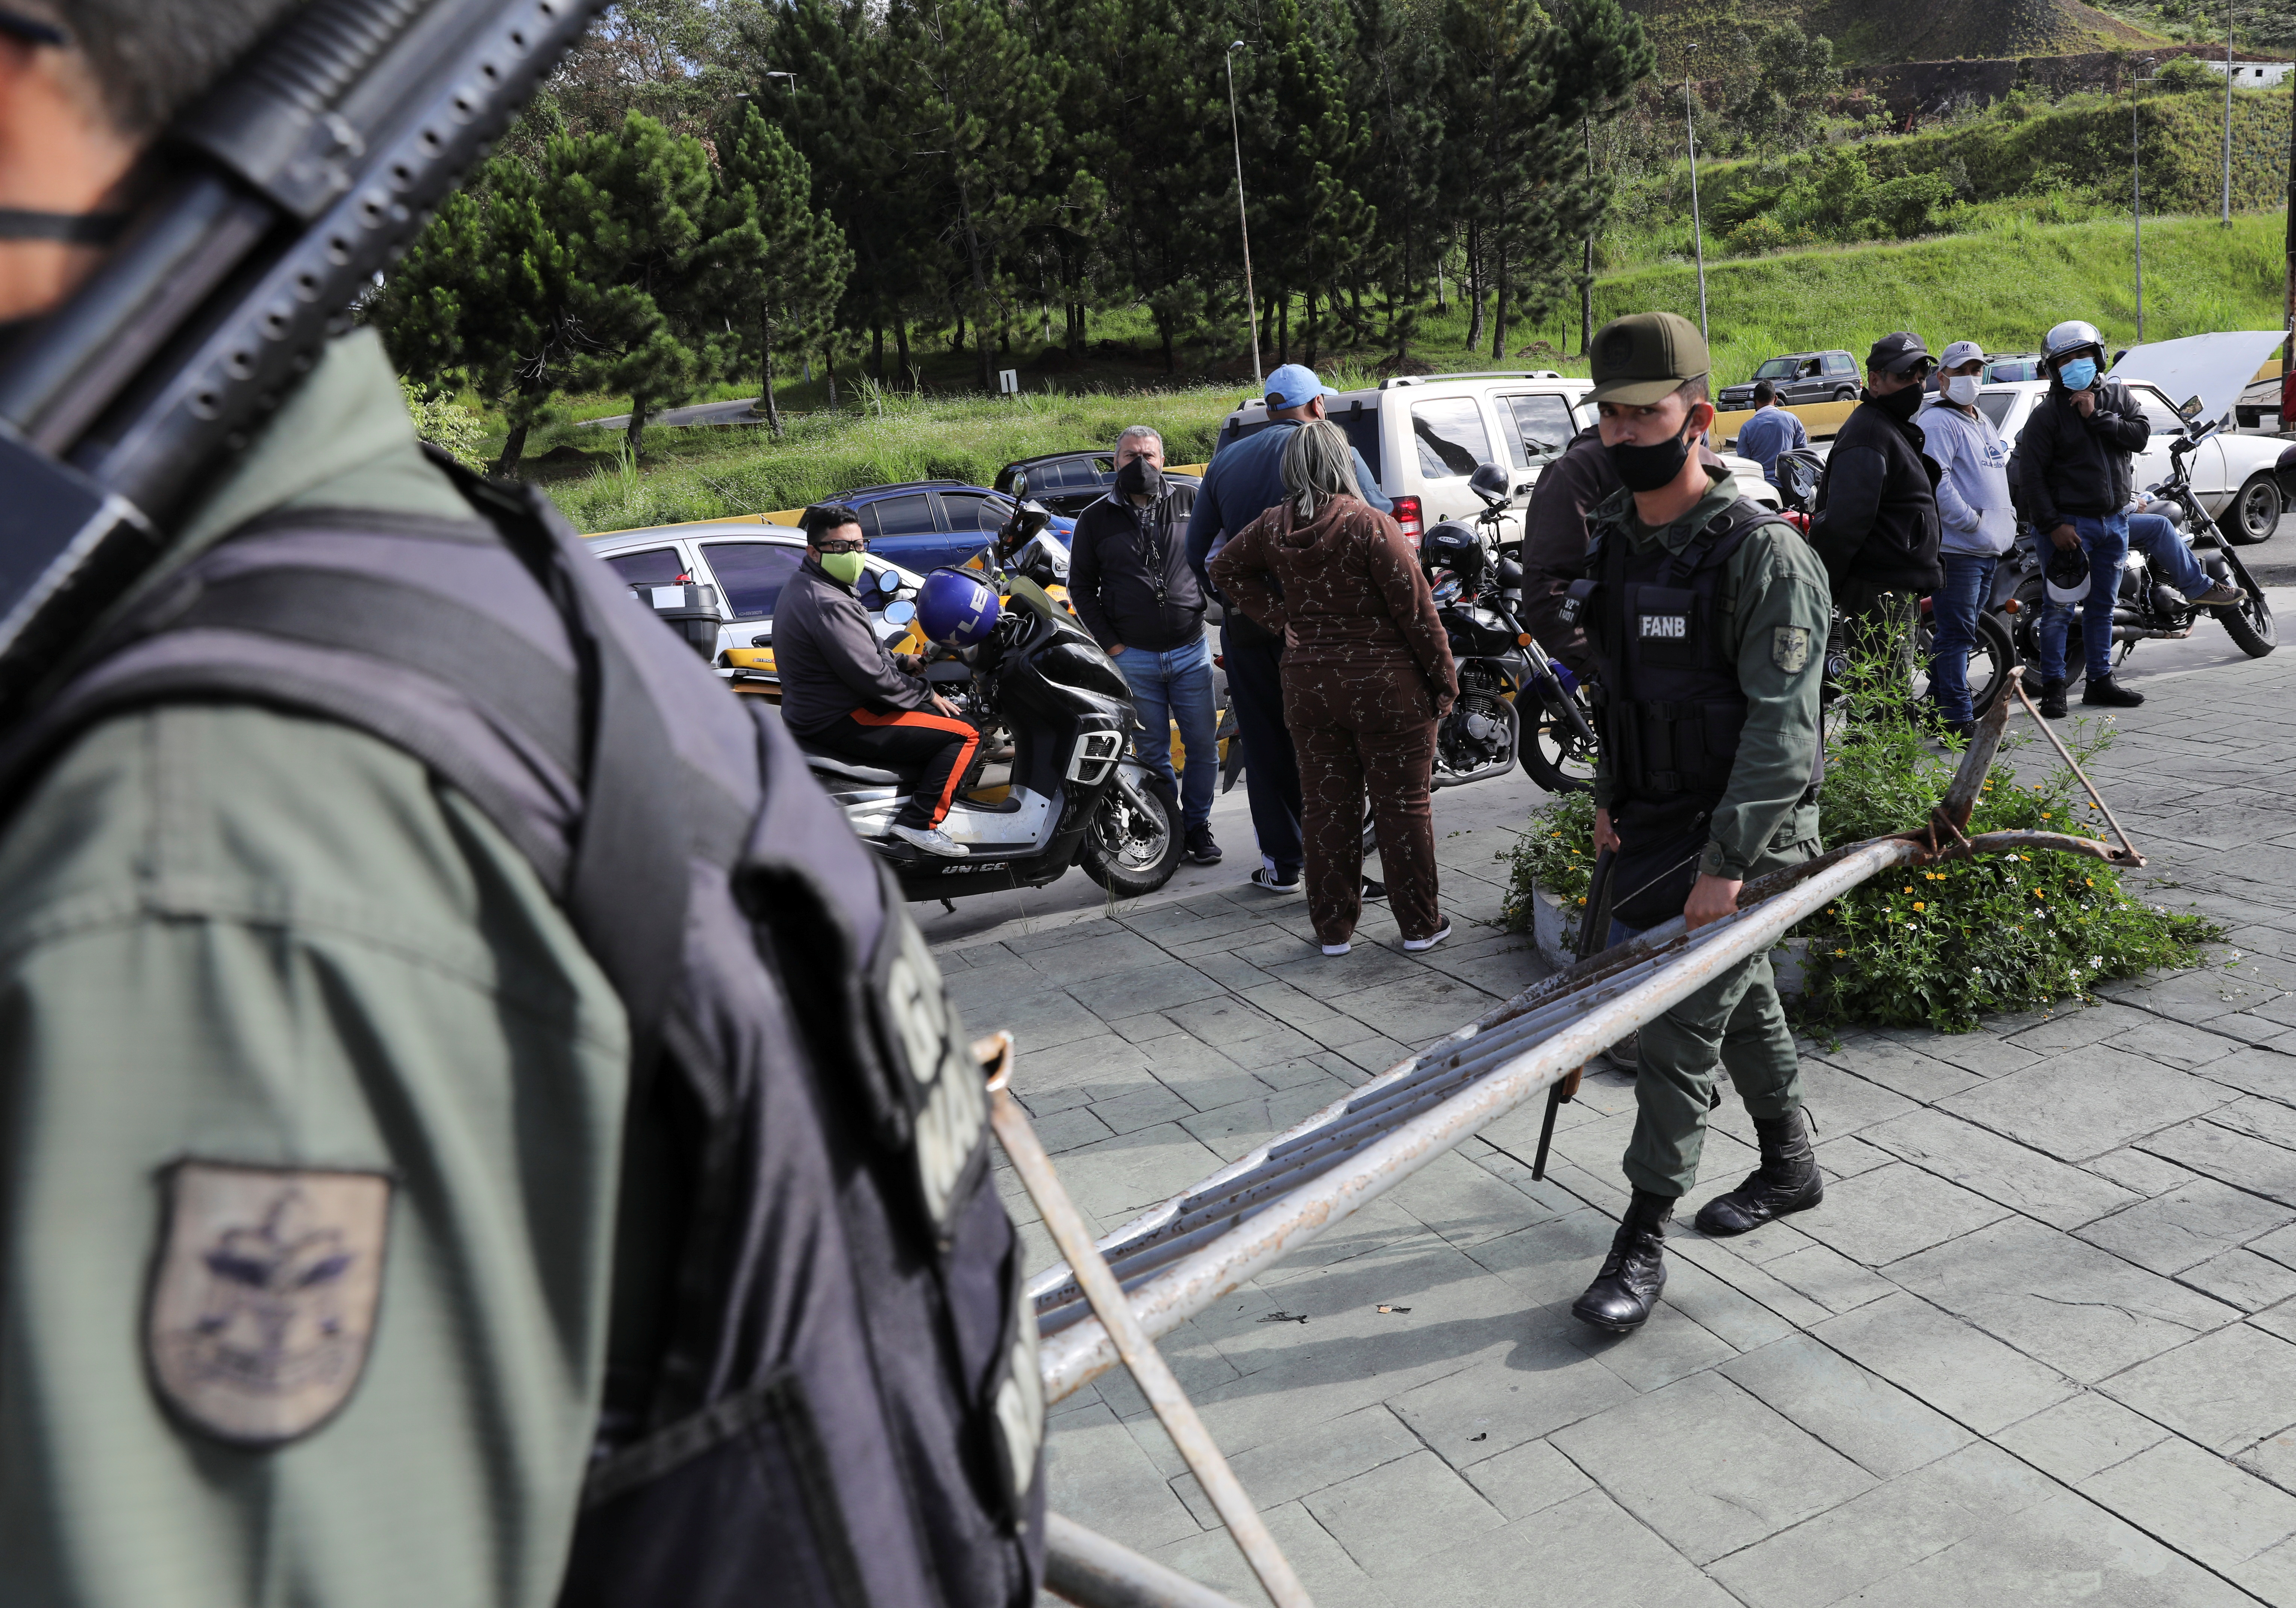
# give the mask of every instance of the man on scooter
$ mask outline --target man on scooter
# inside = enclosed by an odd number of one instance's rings
[[[2219,607],[2241,601],[2239,590],[2211,582],[2169,522],[2156,516],[2128,513],[2133,501],[2132,455],[2147,445],[2151,426],[2128,388],[2101,377],[2106,355],[2100,332],[2086,321],[2066,321],[2050,330],[2044,342],[2044,362],[2052,383],[2020,435],[2021,489],[2036,526],[2060,551],[2087,551],[2092,575],[2081,619],[2087,676],[2083,704],[2131,708],[2144,702],[2143,695],[2120,686],[2112,676],[2112,616],[2127,551],[2133,543],[2146,554],[2160,579],[2201,607]],[[2066,715],[2064,653],[2072,608],[2051,600],[2045,606],[2038,630],[2043,682],[2040,713],[2052,719]]]
[[[808,508],[800,519],[808,537],[807,558],[775,600],[773,647],[782,686],[783,722],[807,747],[870,766],[914,771],[914,781],[889,828],[894,836],[929,853],[956,858],[970,852],[939,828],[979,744],[979,731],[913,673],[922,666],[914,656],[892,656],[878,638],[857,594],[867,541],[852,509],[832,503]]]

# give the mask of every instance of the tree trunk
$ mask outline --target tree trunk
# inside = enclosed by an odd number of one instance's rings
[[[1168,315],[1160,313],[1156,318],[1167,375],[1177,372],[1177,360],[1173,335],[1172,320]]]
[[[969,183],[960,179],[960,200],[971,266],[973,293],[976,298],[976,318],[986,315],[988,299],[981,250],[969,201]],[[990,355],[985,333],[976,331],[977,381],[984,393],[991,389]]]
[[[1291,294],[1287,289],[1282,296],[1277,313],[1277,342],[1279,363],[1290,363],[1289,344],[1289,316]]]
[[[514,476],[521,460],[524,447],[530,428],[529,420],[513,415],[502,451],[491,472],[497,478],[510,478]]]
[[[882,383],[885,377],[883,355],[883,326],[881,314],[873,309],[871,329],[871,372]],[[768,351],[767,363],[770,367],[770,351]],[[775,434],[779,434],[777,426]]]
[[[647,399],[634,395],[628,425],[626,430],[626,438],[633,461],[642,461],[642,436],[650,413],[650,406]]]
[[[1306,291],[1303,309],[1305,324],[1305,359],[1308,366],[1313,367],[1318,356],[1318,295],[1312,286]]]
[[[1483,286],[1480,275],[1480,224],[1472,220],[1468,225],[1464,263],[1466,280],[1464,295],[1470,309],[1470,323],[1465,344],[1471,351],[1479,348],[1483,336]]]
[[[905,316],[898,309],[894,314],[894,330],[898,361],[903,373],[911,376],[914,388],[914,380]]]
[[[1508,317],[1512,309],[1509,305],[1510,281],[1508,255],[1502,240],[1495,237],[1491,249],[1496,258],[1495,293],[1493,303],[1493,339],[1491,355],[1494,362],[1503,361],[1506,355],[1505,348]]]
[[[828,406],[833,412],[838,408],[838,390],[833,347],[824,347],[824,363]]]
[[[771,319],[767,319],[763,324],[763,353],[761,380],[761,397],[771,437],[777,441],[783,436],[783,425],[775,393],[773,338],[774,332]],[[880,345],[880,365],[882,369],[882,345]]]

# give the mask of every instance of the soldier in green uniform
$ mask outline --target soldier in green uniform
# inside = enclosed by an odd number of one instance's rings
[[[1826,570],[1800,535],[1768,509],[1740,500],[1726,470],[1705,466],[1693,448],[1712,421],[1707,347],[1694,325],[1660,312],[1618,319],[1598,334],[1592,351],[1601,433],[1624,487],[1595,510],[1579,612],[1597,651],[1602,750],[1595,791],[1596,848],[1612,851],[1611,943],[1680,915],[1692,931],[1731,913],[1745,879],[1807,859],[1816,851],[1821,658],[1831,613]],[[1645,1321],[1663,1286],[1662,1238],[1675,1203],[1695,1181],[1717,1066],[1726,1067],[1760,1136],[1761,1166],[1736,1189],[1709,1203],[1696,1220],[1706,1233],[1729,1236],[1818,1203],[1822,1188],[1805,1122],[1795,1050],[1767,955],[1741,961],[1641,1031],[1637,1122],[1623,1163],[1633,1196],[1609,1256],[1573,1314],[1606,1332],[1628,1333]]]

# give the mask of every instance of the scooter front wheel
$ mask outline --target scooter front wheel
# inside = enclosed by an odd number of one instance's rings
[[[1177,869],[1183,847],[1182,824],[1176,802],[1159,788],[1143,786],[1128,788],[1119,782],[1103,795],[1078,852],[1078,861],[1090,878],[1119,898],[1133,898],[1156,891],[1168,882]]]

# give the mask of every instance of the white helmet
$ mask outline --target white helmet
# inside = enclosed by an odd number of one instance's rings
[[[2058,323],[2047,332],[2043,343],[2043,356],[2054,367],[2060,360],[2085,348],[2095,348],[2101,362],[2105,352],[2100,331],[2093,325],[2084,321],[2071,320]]]
[[[2087,553],[2084,548],[2054,549],[2051,552],[2045,567],[2045,589],[2049,601],[2062,606],[2079,605],[2087,599],[2092,586],[2092,569]]]

